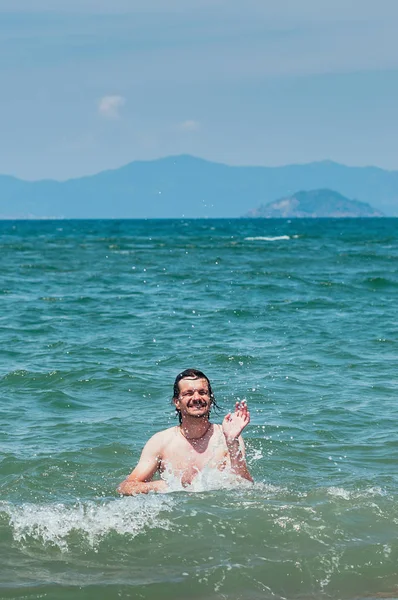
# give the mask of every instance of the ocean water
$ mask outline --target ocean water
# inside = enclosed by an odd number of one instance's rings
[[[0,598],[41,599],[242,599],[363,599],[398,596],[398,351],[398,219],[354,220],[6,221],[0,223],[1,360],[0,365]],[[114,489],[136,464],[142,447],[152,433],[176,423],[170,402],[175,375],[188,366],[202,369],[211,380],[221,412],[211,417],[219,423],[237,399],[248,399],[252,420],[245,432],[248,462],[256,483],[233,485],[221,475],[206,472],[193,488],[183,490],[176,484],[170,493],[121,498]]]

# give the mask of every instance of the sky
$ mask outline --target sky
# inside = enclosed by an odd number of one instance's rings
[[[398,171],[398,0],[189,0],[0,0],[0,173],[31,180],[50,178],[64,180],[118,167],[135,160],[148,160],[171,155],[188,154],[232,165],[256,165],[273,166],[330,159],[348,165],[373,165]]]

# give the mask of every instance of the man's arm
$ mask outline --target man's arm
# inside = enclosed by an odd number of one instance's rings
[[[123,495],[133,495],[141,493],[147,493],[151,491],[165,491],[167,488],[166,482],[162,480],[152,481],[153,476],[159,468],[161,459],[162,449],[161,438],[162,440],[162,432],[156,434],[148,441],[143,450],[139,461],[137,465],[130,475],[118,486],[117,491]]]
[[[227,414],[223,422],[222,427],[230,459],[231,469],[237,475],[252,482],[253,480],[247,467],[243,440],[240,434],[250,421],[250,414],[246,402],[237,402],[235,406],[235,412]]]

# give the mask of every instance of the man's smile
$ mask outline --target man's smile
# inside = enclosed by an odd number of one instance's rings
[[[207,403],[203,401],[199,400],[191,400],[187,405],[188,408],[205,408],[207,407]]]

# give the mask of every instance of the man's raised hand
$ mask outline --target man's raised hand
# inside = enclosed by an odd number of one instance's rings
[[[225,437],[227,441],[237,440],[245,427],[247,426],[250,421],[250,414],[245,400],[240,402],[236,402],[235,407],[235,411],[232,413],[228,413],[224,419],[222,425],[223,432]]]

